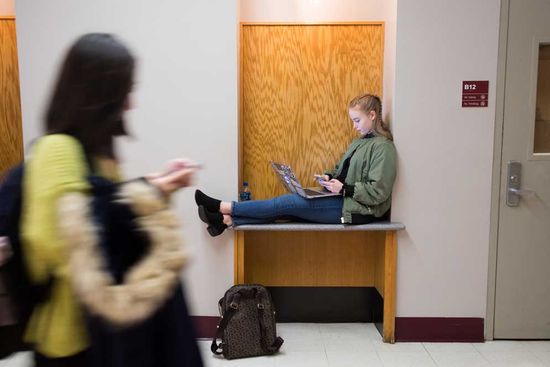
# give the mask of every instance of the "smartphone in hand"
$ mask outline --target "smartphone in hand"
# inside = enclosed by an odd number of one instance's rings
[[[164,173],[164,176],[167,175],[171,174],[183,169],[202,169],[203,165],[201,163],[195,162],[175,162],[174,164],[173,162],[169,170]]]
[[[322,184],[328,182],[325,179],[325,175],[315,174],[314,175],[315,180],[317,180],[319,184],[324,185]]]

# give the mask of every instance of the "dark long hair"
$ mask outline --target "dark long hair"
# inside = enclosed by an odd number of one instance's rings
[[[45,129],[47,134],[68,134],[79,140],[90,163],[92,157],[99,156],[115,157],[113,142],[115,136],[126,135],[126,129],[124,125],[123,116],[125,105],[128,101],[128,96],[132,88],[135,60],[129,50],[113,36],[108,34],[92,33],[80,37],[70,48],[62,65],[45,118]]]

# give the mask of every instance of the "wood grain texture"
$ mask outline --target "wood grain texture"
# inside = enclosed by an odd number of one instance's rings
[[[375,249],[375,272],[374,285],[377,290],[382,297],[384,297],[385,285],[384,287],[385,279],[385,237],[384,235],[376,241],[373,245]]]
[[[237,231],[235,233],[235,240],[234,263],[234,284],[245,284],[245,267],[244,269],[245,261],[245,233]]]
[[[0,180],[6,170],[18,163],[23,159],[23,149],[22,132],[18,65],[15,26],[15,19],[0,19]]]
[[[241,180],[248,181],[255,199],[269,198],[286,192],[269,166],[270,160],[287,163],[292,166],[304,186],[314,186],[312,175],[333,167],[340,157],[355,134],[347,113],[348,102],[355,96],[367,92],[378,94],[382,93],[383,51],[383,24],[279,25],[245,25],[241,26],[241,162]]]
[[[397,234],[393,231],[387,231],[385,238],[385,253],[384,260],[385,272],[384,291],[383,296],[384,300],[383,331],[383,338],[384,342],[395,343],[395,320],[396,298],[396,285],[397,239]]]
[[[245,233],[246,245],[245,249],[244,282],[249,283],[258,283],[270,286],[373,286],[375,274],[375,244],[384,241],[384,232],[347,233],[337,232],[272,232],[250,231]]]
[[[348,116],[347,105],[353,97],[366,92],[382,95],[384,27],[382,23],[346,24],[291,25],[287,24],[241,24],[240,40],[239,175],[240,181],[248,181],[254,199],[264,199],[284,194],[285,190],[268,164],[271,160],[291,165],[304,186],[314,186],[313,175],[334,167],[350,142],[356,135]],[[362,232],[347,233],[337,232],[246,232],[242,239],[238,238],[235,248],[236,272],[244,271],[244,277],[236,280],[273,286],[373,286],[375,281],[375,262],[378,258],[376,246],[384,246],[384,233]]]

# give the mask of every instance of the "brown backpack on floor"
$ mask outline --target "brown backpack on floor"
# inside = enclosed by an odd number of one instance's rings
[[[277,352],[283,343],[283,339],[276,336],[276,325],[275,310],[269,293],[266,288],[260,285],[250,284],[252,285],[236,285],[227,290],[224,297],[218,302],[221,318],[216,334],[212,341],[211,349],[214,354],[221,355],[228,359],[232,359],[273,354]],[[217,340],[222,339],[219,345]]]

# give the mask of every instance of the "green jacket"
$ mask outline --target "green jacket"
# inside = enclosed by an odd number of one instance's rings
[[[369,215],[380,217],[390,208],[392,188],[396,175],[396,151],[393,142],[381,136],[377,136],[369,138],[359,138],[352,141],[346,152],[334,169],[324,173],[335,177],[339,175],[345,160],[353,153],[346,178],[345,184],[354,186],[353,196],[344,196],[342,215],[343,223],[352,223],[352,214]]]

